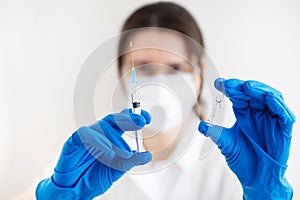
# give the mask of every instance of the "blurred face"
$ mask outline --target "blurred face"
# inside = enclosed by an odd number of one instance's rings
[[[170,32],[158,31],[153,30],[151,31],[145,31],[139,32],[134,35],[132,40],[134,48],[134,60],[136,71],[138,76],[150,76],[160,74],[165,74],[186,73],[193,73],[194,69],[192,65],[185,60],[187,59],[191,60],[187,52],[183,39],[178,35],[174,33]],[[131,54],[128,54],[123,57],[125,65],[122,68],[122,75],[131,70],[131,63],[132,59]]]
[[[152,30],[148,31],[143,31],[135,33],[132,38],[134,53],[134,63],[138,81],[144,78],[148,80],[152,79],[157,80],[167,76],[167,79],[173,81],[174,85],[180,86],[178,90],[185,90],[187,85],[188,84],[181,84],[182,80],[176,79],[179,77],[185,75],[189,81],[182,81],[187,82],[198,92],[200,85],[200,77],[192,65],[196,66],[196,60],[192,58],[188,54],[185,43],[181,36],[174,33],[160,30]],[[147,91],[143,99],[141,100],[152,101],[152,105],[151,110],[146,110],[151,113],[153,118],[151,124],[158,124],[162,121],[161,117],[165,115],[167,129],[154,130],[146,127],[143,131],[144,141],[144,147],[149,151],[153,153],[165,149],[173,150],[174,140],[178,134],[181,123],[174,120],[177,116],[177,115],[172,106],[176,104],[175,100],[172,101],[172,94],[170,97],[170,93],[162,91],[163,89],[153,87],[153,91]],[[121,75],[130,74],[132,63],[132,56],[130,52],[123,57],[123,64],[121,71]],[[156,103],[162,100],[161,106],[165,111],[161,111],[153,102]],[[188,99],[182,104],[193,104],[197,102],[192,102]],[[192,105],[188,108],[192,111]],[[155,160],[155,153],[152,158]],[[145,109],[145,108],[142,103],[142,108]],[[145,91],[143,89],[140,93]],[[191,62],[190,64],[187,60]]]

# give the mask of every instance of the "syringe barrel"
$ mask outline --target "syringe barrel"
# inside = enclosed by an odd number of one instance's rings
[[[141,105],[139,93],[137,89],[136,85],[131,85],[131,95],[132,111],[133,113],[141,115]],[[139,152],[143,151],[143,143],[142,134],[142,130],[136,130],[135,133],[135,138],[136,142],[137,152]]]
[[[136,84],[132,84],[131,87],[130,91],[131,97],[131,101],[132,103],[136,102],[140,102],[140,98],[137,86]]]
[[[137,114],[141,114],[141,106],[139,93],[137,88],[136,85],[132,85],[131,90],[131,100],[133,111],[133,113]]]
[[[141,114],[141,110],[140,103],[138,102],[134,102],[133,105],[133,113],[141,115],[139,114]],[[136,108],[136,104],[139,104],[138,108],[137,106]]]

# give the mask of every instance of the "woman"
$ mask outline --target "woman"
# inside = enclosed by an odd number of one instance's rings
[[[195,142],[189,150],[180,160],[168,167],[162,168],[167,162],[176,160],[176,153],[182,142],[189,134],[193,136],[198,126],[198,120],[201,103],[202,79],[197,72],[205,70],[205,66],[202,61],[203,50],[186,41],[185,36],[190,37],[204,47],[202,35],[193,17],[183,8],[173,3],[162,2],[144,6],[133,13],[125,22],[122,31],[143,28],[133,32],[129,31],[122,35],[119,48],[119,73],[126,81],[126,75],[131,69],[132,54],[128,53],[123,55],[131,40],[135,44],[134,58],[137,72],[141,84],[153,79],[160,84],[165,83],[181,95],[187,107],[182,109],[183,124],[179,124],[178,112],[168,109],[173,114],[164,116],[165,123],[159,125],[159,129],[151,128],[151,117],[147,111],[142,111],[141,115],[133,114],[128,108],[119,113],[111,114],[89,127],[81,127],[65,143],[54,173],[51,177],[40,182],[36,191],[37,199],[91,199],[97,196],[102,199],[240,199],[242,195],[246,199],[292,199],[292,189],[284,177],[289,149],[292,128],[295,118],[284,102],[280,92],[262,83],[254,81],[243,81],[236,79],[225,80],[217,79],[214,86],[226,95],[232,102],[237,122],[229,129],[211,125],[204,122],[199,123],[199,131],[213,140],[218,146],[227,161],[228,169],[220,152],[215,151],[207,158],[200,161],[197,157],[203,138],[196,134]],[[143,129],[144,137],[143,147],[148,151],[140,152],[133,151],[121,137],[125,131],[132,131],[143,128],[146,124],[150,125]],[[139,91],[145,96],[150,93],[153,101],[160,99],[172,102],[171,97],[166,95],[166,91],[159,92],[144,88]],[[161,169],[154,173],[138,175],[124,174],[135,166],[143,165],[151,162],[146,170]],[[235,174],[243,190],[243,195],[239,192],[239,187],[233,174],[229,172],[229,168]],[[145,99],[143,108],[147,108],[147,101],[150,97]],[[161,115],[153,115],[153,123]],[[155,48],[142,48],[154,44]],[[187,85],[183,86],[175,80],[184,80],[179,82]],[[192,91],[187,93],[179,93],[186,90]],[[197,94],[198,98],[194,98],[193,94]],[[170,123],[174,118],[176,123]],[[156,27],[149,29],[144,27]],[[189,139],[183,146],[189,143]]]

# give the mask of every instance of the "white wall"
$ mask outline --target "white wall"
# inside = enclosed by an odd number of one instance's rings
[[[23,192],[34,184],[43,176],[51,173],[51,169],[57,160],[62,144],[76,128],[74,121],[72,99],[73,91],[76,77],[81,66],[89,54],[102,42],[117,34],[124,19],[134,9],[148,1],[135,0],[129,1],[78,1],[68,0],[64,1],[52,0],[33,1],[27,0],[1,0],[0,5],[0,86],[1,90],[0,107],[0,137],[0,177],[0,199],[6,199],[11,196]],[[256,79],[267,83],[282,91],[287,102],[300,120],[299,91],[297,81],[300,70],[300,22],[300,2],[296,0],[268,1],[251,0],[247,1],[230,0],[226,1],[217,0],[211,1],[183,1],[179,2],[189,9],[195,16],[203,30],[208,53],[218,67],[220,74],[227,78],[232,77],[243,79]],[[296,198],[300,196],[300,177],[299,166],[300,148],[299,123],[295,123],[293,141],[287,176],[294,188]]]

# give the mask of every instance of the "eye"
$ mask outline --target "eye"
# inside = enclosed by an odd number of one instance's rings
[[[179,71],[182,69],[181,66],[178,65],[174,65],[173,68],[174,70]]]
[[[138,65],[136,68],[137,73],[140,75],[151,75],[152,71],[152,67],[148,64],[141,64],[143,65]]]
[[[148,69],[147,65],[146,64],[142,64],[142,65],[137,66],[137,70],[142,72],[143,71],[147,71]]]
[[[176,64],[178,63],[174,64],[171,64],[170,67],[171,69],[169,70],[175,73],[176,72],[183,72],[184,71],[184,67],[180,64]]]

